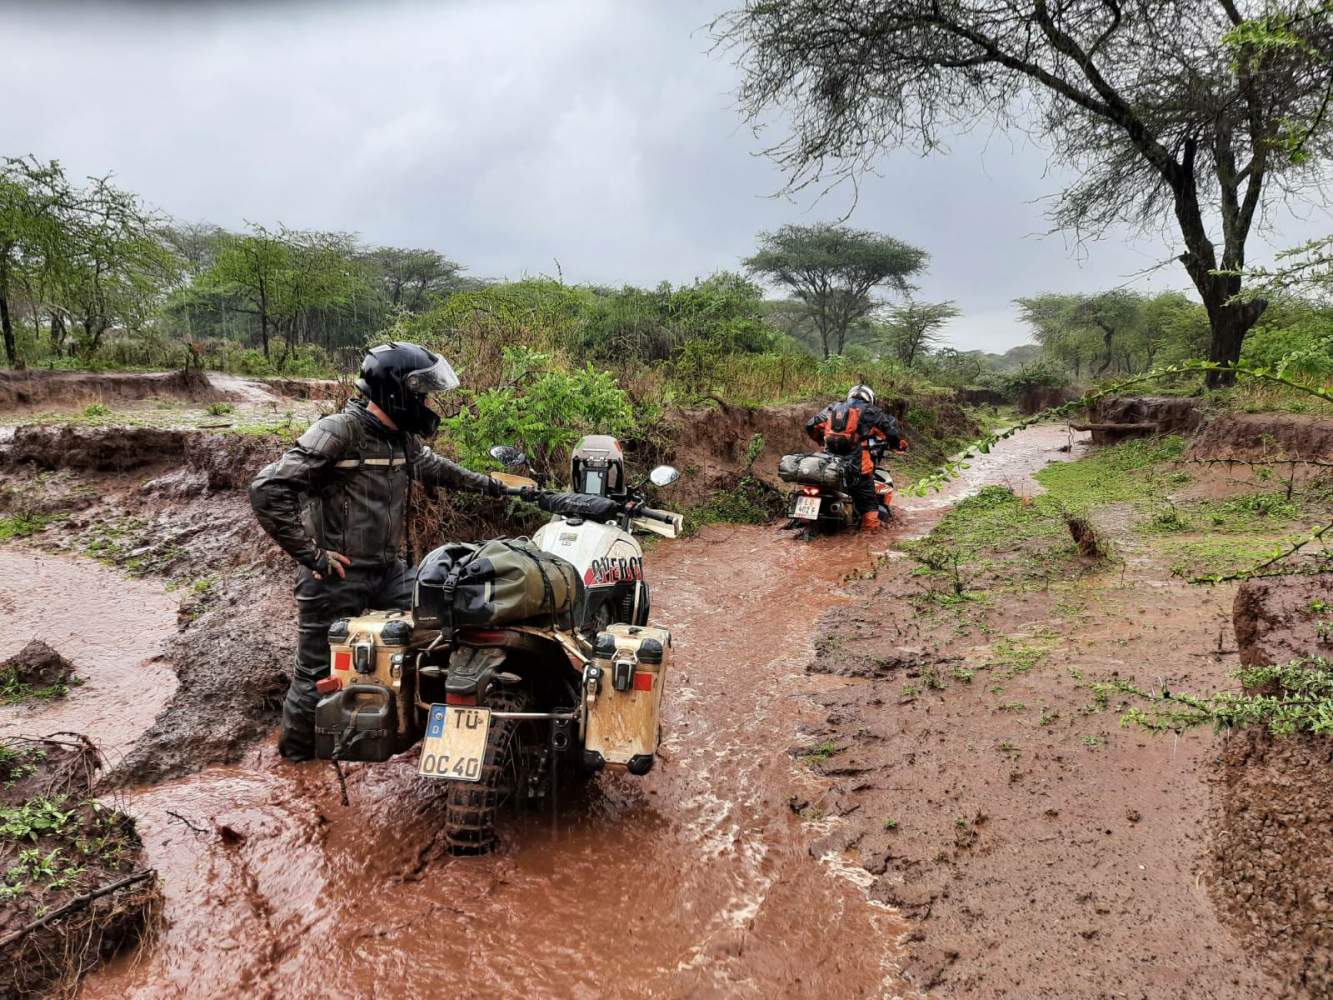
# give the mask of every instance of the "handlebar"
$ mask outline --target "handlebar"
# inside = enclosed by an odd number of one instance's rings
[[[675,526],[675,516],[651,508],[643,507],[639,507],[634,510],[634,516],[643,518],[647,518]]]

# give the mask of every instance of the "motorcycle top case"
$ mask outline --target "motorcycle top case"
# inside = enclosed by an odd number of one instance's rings
[[[459,625],[489,626],[545,616],[557,618],[571,616],[582,595],[582,582],[576,568],[566,560],[542,550],[526,538],[508,539],[500,538],[476,546],[463,544],[444,545],[428,554],[418,567],[413,602],[413,618],[421,626],[448,631]]]
[[[624,766],[633,774],[644,774],[651,769],[658,745],[662,692],[672,653],[670,631],[660,627],[614,624],[596,636],[592,664],[601,671],[600,684],[585,691],[587,710],[585,750],[609,765]]]
[[[797,454],[782,456],[779,465],[779,476],[783,481],[832,489],[842,488],[846,482],[846,462],[844,458],[823,453]]]
[[[382,761],[415,743],[413,693],[409,675],[415,650],[431,642],[435,633],[418,628],[408,611],[379,611],[336,621],[330,628],[330,677],[338,681],[340,689],[321,698],[316,708],[316,756],[326,759],[337,755],[339,759],[353,761]]]

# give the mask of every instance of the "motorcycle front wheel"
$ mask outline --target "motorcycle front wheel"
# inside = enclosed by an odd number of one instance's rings
[[[473,855],[490,852],[499,843],[494,824],[498,811],[521,787],[522,753],[518,720],[493,719],[487,737],[485,756],[480,779],[475,782],[451,781],[448,789],[444,833],[448,853],[455,855]],[[499,711],[527,712],[531,701],[529,693],[521,689],[502,689],[487,694],[483,707]]]

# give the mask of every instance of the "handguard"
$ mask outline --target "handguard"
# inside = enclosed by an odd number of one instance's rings
[[[683,531],[683,516],[676,513],[648,508],[640,508],[636,516],[632,518],[631,525],[634,529],[659,535],[671,539],[677,538]]]

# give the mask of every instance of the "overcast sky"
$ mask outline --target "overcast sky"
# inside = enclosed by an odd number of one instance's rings
[[[13,4],[0,13],[0,60],[7,99],[0,103],[0,152],[59,159],[76,175],[113,172],[123,185],[177,218],[240,227],[244,221],[355,232],[371,243],[433,247],[464,263],[474,276],[498,278],[562,272],[566,281],[606,284],[680,282],[738,266],[761,229],[840,218],[851,205],[850,191],[777,199],[783,181],[735,110],[736,67],[711,52],[706,23],[728,3],[619,0],[437,3]],[[1078,249],[1060,235],[1046,236],[1043,201],[1062,187],[1042,151],[1008,135],[973,135],[954,140],[950,155],[922,159],[904,151],[882,159],[878,176],[865,178],[849,224],[887,233],[929,250],[932,261],[920,297],[956,300],[964,314],[947,333],[958,347],[1000,351],[1028,339],[1010,301],[1042,291],[1090,291],[1128,282],[1149,291],[1188,286],[1179,264],[1134,279],[1171,253],[1161,240],[1127,240],[1123,234]],[[1302,220],[1281,212],[1268,242],[1280,246],[1329,230],[1328,213],[1311,209]],[[1253,256],[1267,255],[1260,235]]]

